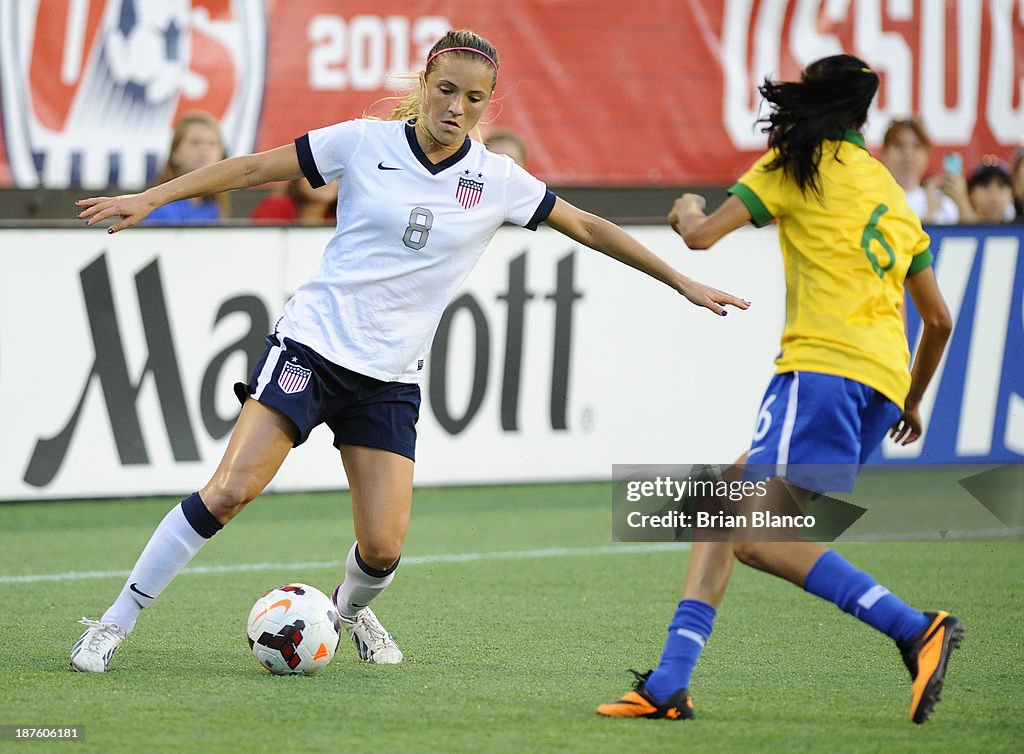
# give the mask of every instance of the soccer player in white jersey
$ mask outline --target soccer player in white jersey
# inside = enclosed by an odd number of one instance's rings
[[[98,621],[83,619],[88,628],[72,649],[71,666],[81,672],[104,672],[143,608],[151,604],[208,540],[267,486],[292,448],[304,442],[313,427],[325,422],[333,431],[350,486],[356,541],[348,555],[344,580],[333,598],[363,661],[400,663],[403,654],[368,606],[392,581],[409,523],[421,368],[443,310],[498,228],[506,221],[533,229],[541,222],[672,287],[693,303],[724,316],[726,305],[747,309],[746,301],[683,276],[615,225],[567,204],[506,156],[493,154],[468,137],[491,100],[499,68],[497,51],[473,31],[449,31],[432,48],[416,89],[386,121],[359,119],[312,131],[290,144],[263,153],[224,160],[138,194],[78,201],[89,226],[114,217],[109,234],[137,225],[152,210],[171,201],[305,176],[313,187],[339,180],[338,228],[326,248],[319,273],[300,286],[286,307],[248,384],[235,386],[243,406],[220,464],[207,484],[172,509],[158,526],[118,596]]]

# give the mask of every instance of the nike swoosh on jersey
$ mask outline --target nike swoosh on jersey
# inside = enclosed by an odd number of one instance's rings
[[[379,162],[377,168],[380,170],[402,170],[402,167],[397,167],[385,166],[383,162]]]
[[[143,592],[137,588],[136,582],[132,582],[130,585],[130,590],[148,599],[155,599],[155,598]]]
[[[747,453],[748,457],[765,449],[765,447],[763,446],[759,446],[757,447],[751,448]]]

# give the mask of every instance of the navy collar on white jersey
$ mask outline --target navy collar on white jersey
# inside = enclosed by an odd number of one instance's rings
[[[460,161],[471,150],[471,139],[466,135],[464,142],[456,153],[435,164],[430,161],[419,144],[414,127],[415,119],[411,119],[405,123],[405,133],[411,149],[418,160],[431,174],[435,175]]]

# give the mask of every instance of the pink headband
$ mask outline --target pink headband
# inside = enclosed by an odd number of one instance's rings
[[[490,56],[478,49],[470,47],[450,47],[442,49],[428,57],[425,67],[429,67],[430,62],[441,54],[453,51],[468,51],[479,54],[489,61],[497,73],[498,66],[494,60]]]

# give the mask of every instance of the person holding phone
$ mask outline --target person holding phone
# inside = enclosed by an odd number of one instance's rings
[[[945,190],[957,205],[961,223],[999,224],[1014,221],[1017,215],[1014,202],[1013,179],[1010,166],[993,155],[985,155],[980,163],[970,173],[969,177],[964,175],[961,154],[951,151],[943,158],[944,170],[943,185]]]
[[[905,192],[908,205],[919,217],[924,224],[956,224],[961,216],[956,204],[942,189],[943,175],[926,176],[931,158],[931,141],[921,119],[911,117],[895,119],[889,125],[883,138],[881,160]],[[961,155],[954,153],[943,156],[943,171],[956,173],[963,172],[956,165]]]
[[[944,155],[943,162],[943,168],[944,172],[954,175],[963,175],[963,167],[962,154],[958,152],[949,152]]]
[[[944,154],[943,159],[943,174],[941,178],[941,187],[944,193],[950,197],[957,207],[960,223],[975,223],[980,222],[980,218],[971,200],[968,182],[964,174],[962,153],[955,151],[951,151]]]

